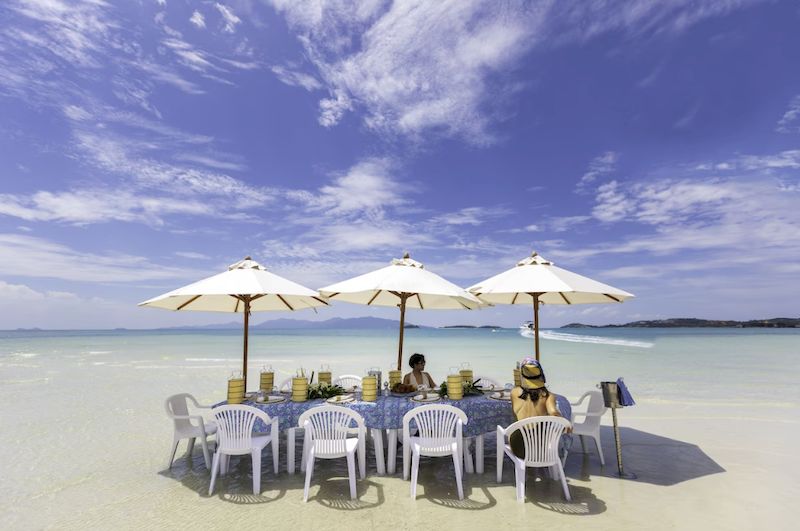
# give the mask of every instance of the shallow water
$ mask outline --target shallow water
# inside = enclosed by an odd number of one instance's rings
[[[188,391],[207,404],[224,398],[229,373],[241,368],[241,336],[239,331],[72,331],[68,332],[0,332],[0,388],[4,426],[0,454],[4,495],[0,500],[0,516],[11,528],[108,526],[133,527],[142,522],[169,527],[190,521],[222,526],[234,511],[230,505],[276,504],[287,523],[299,513],[324,519],[325,511],[362,511],[350,525],[370,527],[397,513],[398,518],[458,503],[449,494],[452,473],[423,473],[431,498],[411,506],[391,499],[397,493],[407,496],[407,484],[395,478],[368,477],[362,501],[369,506],[354,507],[336,493],[347,492],[342,463],[322,469],[315,510],[302,505],[301,476],[273,476],[264,465],[264,498],[252,499],[248,460],[239,463],[231,477],[221,482],[216,497],[205,497],[208,479],[198,447],[191,461],[179,458],[171,471],[164,471],[172,429],[162,409],[165,396]],[[786,433],[796,434],[800,401],[799,378],[800,330],[726,329],[563,329],[545,332],[540,346],[549,388],[574,399],[601,381],[623,376],[639,405],[619,412],[627,425],[684,437],[684,442],[716,447],[717,440],[704,431],[703,422],[715,426],[738,451],[722,444],[715,458],[722,469],[757,475],[754,468],[771,466],[761,453],[756,467],[751,452],[766,452],[771,456],[795,455]],[[375,365],[387,371],[396,359],[396,337],[393,331],[290,331],[257,331],[251,334],[249,371],[253,388],[261,365],[272,364],[278,381],[303,366],[309,372],[328,362],[335,374],[361,373]],[[450,367],[469,361],[475,373],[506,383],[516,361],[532,352],[532,341],[515,331],[410,329],[406,333],[406,358],[415,351],[427,354],[427,370],[440,382]],[[472,479],[470,501],[479,505],[500,495],[513,501],[513,489],[495,491],[491,463],[486,477]],[[563,511],[588,510],[609,470],[600,471],[589,461],[595,486],[589,484],[578,504]],[[747,420],[769,422],[774,437],[743,440],[737,426]],[[586,471],[569,461],[575,490],[583,493]],[[645,470],[647,442],[629,447]],[[557,501],[559,488],[551,486],[542,491]],[[644,495],[636,489],[623,494],[629,498]],[[607,460],[614,455],[605,439]],[[748,454],[747,467],[736,460]]]

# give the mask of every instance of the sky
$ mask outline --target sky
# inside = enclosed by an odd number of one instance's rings
[[[226,269],[228,265],[249,255],[273,272],[314,289],[384,266],[407,251],[430,270],[464,287],[512,267],[534,250],[559,266],[636,294],[624,304],[544,307],[541,312],[543,327],[578,322],[597,324],[675,317],[738,319],[800,317],[800,7],[793,1],[719,0],[435,1],[203,0],[6,0],[0,4],[0,328],[139,328],[230,322],[237,316],[139,308],[136,303]],[[408,321],[425,325],[484,324],[515,326],[532,317],[526,306],[499,306],[479,311],[409,311]],[[255,314],[254,322],[277,318],[320,319],[361,316],[397,318],[397,311],[340,303],[317,312]]]

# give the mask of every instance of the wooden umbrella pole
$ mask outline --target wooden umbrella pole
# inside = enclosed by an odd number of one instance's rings
[[[540,359],[539,334],[539,294],[534,292],[533,297],[534,323],[535,333],[535,357],[538,362]]]
[[[398,355],[397,366],[397,370],[402,370],[403,343],[404,337],[404,325],[406,302],[408,295],[402,292],[400,295],[401,302],[400,303],[400,319],[399,342]]]
[[[244,329],[243,338],[244,336],[243,345],[243,371],[242,371],[244,382],[244,389],[247,390],[247,378],[248,356],[248,335],[249,325],[250,303],[250,296],[244,296]]]

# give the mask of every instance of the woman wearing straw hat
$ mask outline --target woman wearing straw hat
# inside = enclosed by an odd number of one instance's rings
[[[512,408],[517,421],[534,416],[562,416],[557,406],[555,395],[545,387],[546,378],[539,362],[533,358],[527,357],[520,364],[520,386],[513,389],[511,393]],[[511,437],[509,442],[513,453],[520,458],[525,458],[525,450],[521,431],[516,431]]]

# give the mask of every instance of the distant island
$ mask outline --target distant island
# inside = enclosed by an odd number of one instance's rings
[[[635,321],[623,324],[590,325],[579,323],[572,323],[562,326],[561,328],[677,328],[800,328],[800,318],[778,318],[758,320],[739,321],[727,320],[712,320],[692,318],[669,318],[671,319]]]

